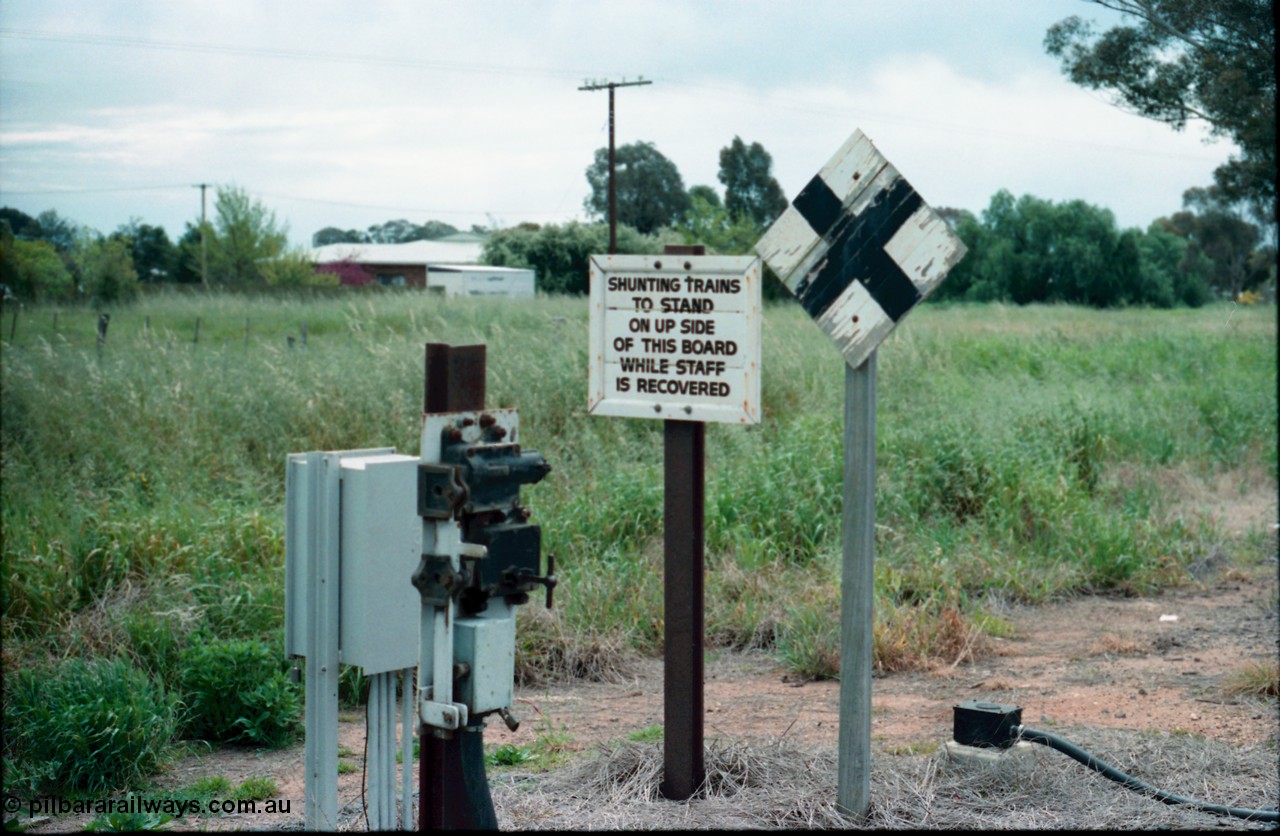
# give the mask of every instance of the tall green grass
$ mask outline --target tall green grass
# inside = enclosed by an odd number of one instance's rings
[[[113,311],[106,343],[98,349],[94,311],[73,308],[24,310],[13,342],[0,346],[4,628],[8,668],[117,647],[163,682],[196,638],[281,643],[284,467],[288,452],[382,446],[417,453],[425,341],[488,344],[488,405],[520,408],[522,443],[543,453],[554,468],[547,480],[524,491],[562,578],[552,621],[526,613],[522,665],[588,673],[599,666],[569,664],[573,643],[654,652],[661,648],[661,425],[655,421],[594,418],[586,414],[587,304],[579,299],[453,300],[407,292],[269,299],[159,295]],[[1223,472],[1274,485],[1276,476],[1276,330],[1273,310],[1221,305],[1194,310],[1161,311],[956,305],[920,308],[881,348],[878,380],[877,600],[881,661],[888,667],[952,651],[956,634],[992,599],[1035,601],[1090,590],[1146,591],[1187,580],[1186,566],[1213,548],[1248,552],[1211,522],[1184,512],[1170,475],[1206,481]],[[769,648],[806,675],[833,675],[828,626],[837,618],[842,446],[843,362],[798,307],[768,307],[764,325],[764,424],[754,427],[709,425],[707,436],[707,630],[721,646]]]

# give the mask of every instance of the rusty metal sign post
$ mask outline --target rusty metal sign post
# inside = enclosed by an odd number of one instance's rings
[[[758,424],[760,417],[761,268],[759,258],[706,256],[703,246],[668,246],[662,256],[592,256],[589,412],[595,415],[664,419],[664,771],[660,791],[669,800],[692,798],[704,784],[704,541],[705,421]]]
[[[845,357],[844,504],[842,523],[841,679],[837,804],[844,812],[861,817],[869,810],[872,645],[874,574],[876,348],[911,309],[933,291],[965,253],[965,246],[860,130],[856,130],[757,243],[756,250]]]

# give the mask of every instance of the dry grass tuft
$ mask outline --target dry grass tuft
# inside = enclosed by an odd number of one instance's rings
[[[1225,693],[1233,696],[1280,697],[1280,665],[1275,660],[1254,662],[1228,676],[1223,688]]]
[[[1131,638],[1111,633],[1105,633],[1091,646],[1088,652],[1088,656],[1101,656],[1106,655],[1119,656],[1142,655],[1150,652],[1150,647],[1145,643],[1137,641]]]
[[[640,802],[660,812],[693,805],[704,811],[723,811],[723,816],[737,820],[730,826],[779,829],[797,827],[846,827],[851,823],[836,810],[834,798],[826,798],[821,783],[811,784],[813,775],[834,774],[835,762],[830,754],[802,754],[799,750],[777,744],[769,746],[754,746],[742,742],[714,740],[706,748],[704,758],[706,777],[694,800],[676,803],[662,798],[660,788],[663,770],[663,751],[661,745],[632,742],[600,746],[594,757],[571,768],[562,778],[564,788],[573,788],[574,796],[591,802],[590,807],[606,817],[605,811],[625,811]],[[589,828],[631,827],[636,825],[598,818]]]
[[[560,612],[525,606],[519,610],[519,637],[515,663],[516,684],[520,686],[539,685],[549,681],[581,680],[604,682],[618,682],[629,678],[637,656],[625,637],[619,633],[573,632],[566,630],[563,617]]]
[[[843,815],[835,806],[837,758],[831,750],[802,750],[776,742],[714,741],[706,748],[707,779],[702,796],[681,803],[662,799],[658,790],[662,769],[661,746],[639,743],[607,745],[560,771],[536,776],[505,775],[494,787],[494,801],[503,829],[790,829],[794,828],[957,829],[1256,829],[1242,819],[1221,818],[1186,807],[1167,806],[1104,779],[1061,754],[1037,746],[1034,757],[991,766],[964,766],[950,762],[942,751],[920,756],[889,756],[874,752],[871,779],[871,808],[864,822]],[[1274,746],[1243,747],[1191,737],[1109,729],[1055,729],[1101,759],[1161,789],[1210,802],[1258,809],[1278,796]]]
[[[936,670],[942,667],[954,668],[961,664],[974,660],[985,653],[991,640],[955,606],[939,606],[901,606],[891,612],[882,620],[878,618],[874,628],[874,662],[877,672],[889,673],[912,670]]]

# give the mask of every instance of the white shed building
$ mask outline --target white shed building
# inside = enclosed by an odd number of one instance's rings
[[[494,295],[521,298],[535,298],[535,275],[532,269],[513,268],[483,265],[461,265],[427,264],[426,290],[442,292],[447,296],[487,296]]]
[[[519,298],[534,298],[536,288],[535,272],[531,269],[500,267],[479,264],[483,244],[475,241],[417,241],[400,244],[334,244],[313,248],[310,259],[318,266],[344,264],[358,266],[357,279],[344,279],[343,284],[378,284],[391,287],[419,287],[448,296],[505,296]]]

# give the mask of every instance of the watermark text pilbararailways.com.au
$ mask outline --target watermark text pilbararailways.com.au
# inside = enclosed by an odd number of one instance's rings
[[[207,800],[193,799],[153,798],[131,795],[121,798],[80,798],[38,797],[24,800],[11,796],[4,796],[3,807],[5,815],[14,815],[24,811],[29,817],[48,816],[129,814],[134,815],[165,815],[174,817],[209,815],[285,814],[291,813],[291,801],[287,799],[213,799]]]

